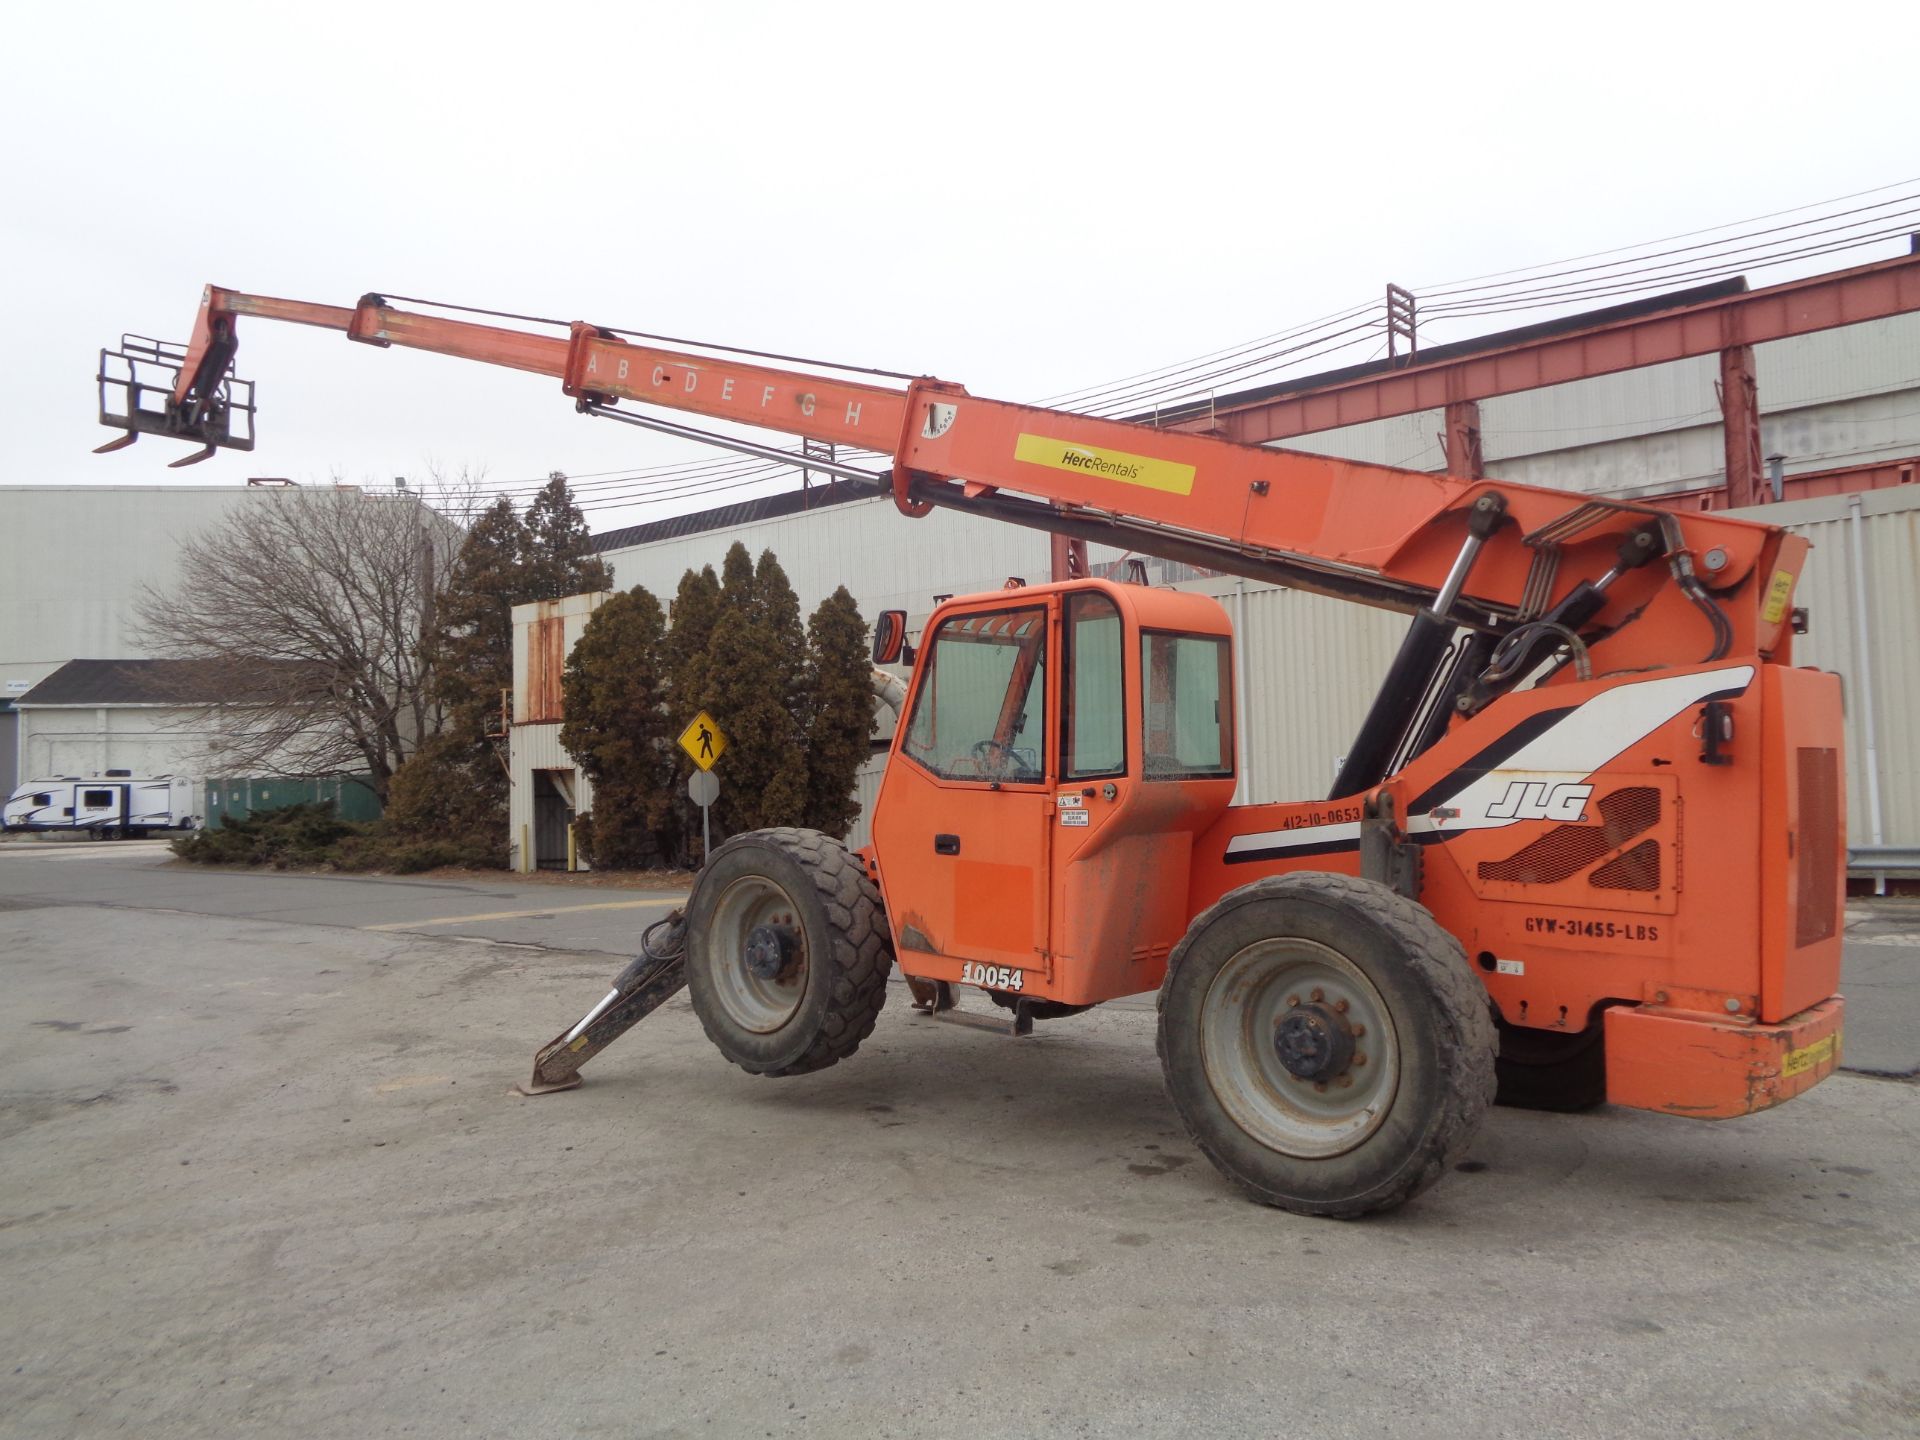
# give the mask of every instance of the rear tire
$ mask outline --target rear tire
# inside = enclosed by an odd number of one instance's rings
[[[1424,908],[1374,881],[1306,871],[1263,879],[1230,893],[1197,918],[1172,954],[1160,995],[1159,1053],[1169,1094],[1196,1147],[1254,1200],[1298,1213],[1347,1218],[1393,1208],[1430,1185],[1463,1154],[1493,1098],[1496,1037],[1485,994],[1459,945]]]
[[[1573,1112],[1594,1108],[1606,1101],[1606,1076],[1603,1020],[1597,1014],[1587,1030],[1571,1034],[1497,1022],[1501,1048],[1496,1067],[1498,1083],[1496,1103],[1509,1107],[1558,1112]]]
[[[730,1061],[751,1073],[778,1076],[812,1073],[852,1055],[872,1031],[885,997],[893,951],[878,891],[859,860],[840,841],[816,831],[784,828],[745,833],[717,848],[701,873],[687,908],[687,981],[693,1004],[707,1035]]]

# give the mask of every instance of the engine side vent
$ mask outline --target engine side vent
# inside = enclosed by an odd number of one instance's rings
[[[1602,824],[1560,824],[1503,861],[1480,861],[1477,872],[1481,880],[1531,884],[1561,883],[1658,824],[1661,817],[1661,791],[1655,786],[1629,786],[1612,792],[1596,802]],[[1647,886],[1612,883],[1605,888],[1659,889],[1658,843],[1646,842],[1654,846],[1653,884]],[[1629,857],[1624,855],[1604,867],[1602,873],[1611,872]],[[1597,875],[1592,883],[1602,884]]]
[[[1595,871],[1589,878],[1589,884],[1598,888],[1653,892],[1661,887],[1661,858],[1659,841],[1648,839],[1632,847]]]
[[[1802,747],[1797,750],[1799,811],[1797,840],[1798,900],[1794,944],[1799,948],[1828,938],[1835,934],[1835,917],[1839,908],[1840,858],[1839,810],[1840,800],[1838,755],[1835,749]]]

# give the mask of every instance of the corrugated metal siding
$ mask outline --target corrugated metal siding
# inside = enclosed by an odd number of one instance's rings
[[[1718,359],[1711,355],[1497,397],[1481,403],[1483,455],[1489,475],[1519,482],[1631,498],[1716,485],[1725,467],[1718,395]],[[1914,454],[1920,447],[1920,315],[1915,313],[1756,346],[1755,361],[1762,415],[1762,453],[1783,455],[1787,475]],[[1442,412],[1427,411],[1286,440],[1283,447],[1388,465],[1438,471],[1444,464]]]
[[[1733,512],[1784,526],[1808,539],[1814,547],[1796,592],[1796,603],[1809,609],[1810,633],[1795,640],[1794,663],[1835,671],[1843,677],[1846,703],[1849,843],[1871,844],[1868,784],[1877,776],[1884,818],[1883,844],[1920,846],[1920,487],[1905,487],[1860,495],[1877,757],[1875,772],[1869,773],[1865,744],[1849,497],[1836,496]]]
[[[537,770],[565,770],[573,773],[577,814],[592,810],[592,785],[578,770],[575,760],[559,744],[559,723],[515,724],[509,735],[509,768],[512,781],[509,797],[510,869],[526,869],[522,852],[523,836],[530,836],[534,818],[533,772]]]
[[[860,810],[846,838],[849,849],[857,849],[871,843],[870,816],[872,807],[877,800],[888,757],[883,753],[873,757],[857,771],[855,794]]]
[[[1213,594],[1225,604],[1239,640],[1237,683],[1244,693],[1239,804],[1324,797],[1407,626],[1406,617],[1284,588],[1214,581],[1178,587]]]
[[[823,512],[800,514],[603,553],[621,589],[642,585],[664,601],[670,601],[684,572],[710,564],[718,573],[728,548],[737,540],[756,558],[765,548],[774,551],[806,615],[839,586],[845,585],[869,621],[883,608],[899,608],[921,616],[929,611],[934,596],[998,590],[1011,575],[1039,584],[1050,578],[1050,541],[1048,535],[997,521],[941,510],[911,521],[900,515],[890,499],[878,498],[836,505]],[[1090,557],[1096,563],[1117,558],[1121,552],[1096,545]]]

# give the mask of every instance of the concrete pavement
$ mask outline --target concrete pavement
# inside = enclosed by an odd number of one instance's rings
[[[535,949],[360,925],[527,908],[516,883],[388,894],[389,882],[157,873],[107,859],[43,869],[37,895],[0,859],[0,1296],[0,1436],[957,1435],[1809,1436],[1914,1434],[1920,1411],[1920,1086],[1840,1074],[1782,1110],[1716,1126],[1610,1109],[1572,1118],[1496,1110],[1460,1172],[1399,1213],[1356,1224],[1304,1220],[1243,1203],[1190,1148],[1161,1092],[1148,1013],[1106,1008],[1015,1042],[911,1016],[898,989],[861,1054],[817,1077],[759,1081],[719,1060],[682,995],[591,1064],[583,1090],[529,1101],[510,1094],[536,1046],[578,1016],[625,957],[613,951]],[[629,924],[619,911],[581,913],[570,925]]]

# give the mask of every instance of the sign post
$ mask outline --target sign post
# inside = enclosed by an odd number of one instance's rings
[[[702,811],[703,850],[702,861],[703,866],[711,852],[709,808],[719,794],[719,783],[711,768],[728,747],[727,739],[716,723],[704,710],[693,718],[677,741],[698,767],[687,783],[689,797]]]

